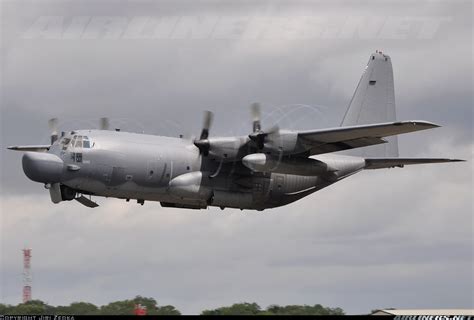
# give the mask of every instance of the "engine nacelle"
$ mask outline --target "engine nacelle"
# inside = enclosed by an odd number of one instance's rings
[[[212,191],[207,180],[209,178],[201,171],[192,172],[180,175],[172,179],[169,183],[169,190],[172,195],[179,197],[183,199],[198,200],[204,200],[206,201],[210,199],[212,195]]]
[[[247,167],[253,171],[260,172],[270,172],[295,175],[316,176],[326,173],[331,170],[326,163],[310,158],[292,158],[279,160],[279,159],[263,153],[256,153],[245,156],[242,160],[242,163]]]

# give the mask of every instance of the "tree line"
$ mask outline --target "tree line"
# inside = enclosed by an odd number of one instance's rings
[[[15,305],[9,305],[0,303],[0,315],[133,315],[137,304],[146,307],[147,314],[152,315],[181,315],[181,312],[172,305],[159,306],[155,299],[141,296],[137,296],[133,299],[112,302],[106,305],[99,306],[86,302],[74,302],[67,306],[52,306],[40,300],[33,300]],[[262,309],[257,303],[250,303],[244,302],[209,310],[202,311],[200,315],[344,315],[344,311],[340,308],[334,308],[324,307],[320,304],[310,305],[288,305],[284,306],[274,305],[270,305],[266,309]]]

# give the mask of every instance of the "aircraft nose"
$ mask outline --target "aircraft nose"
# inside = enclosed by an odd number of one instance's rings
[[[26,176],[30,179],[37,182],[48,183],[52,183],[59,182],[64,166],[64,162],[57,156],[52,154],[40,152],[26,152],[23,156],[22,160],[23,170]]]

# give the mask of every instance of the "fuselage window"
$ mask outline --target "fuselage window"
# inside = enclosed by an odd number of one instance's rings
[[[70,157],[71,155],[71,160],[75,162],[82,162],[82,153],[71,152]]]

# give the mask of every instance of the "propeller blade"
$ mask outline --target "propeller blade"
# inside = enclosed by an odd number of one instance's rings
[[[279,129],[278,125],[275,125],[267,131],[265,131],[265,134],[264,143],[267,144],[267,147],[271,148],[275,146],[281,140],[281,136],[279,133]]]
[[[253,132],[257,132],[261,130],[261,107],[259,103],[256,102],[251,105],[251,112],[253,124]]]
[[[212,124],[213,118],[213,113],[210,111],[205,111],[204,114],[203,128],[201,132],[200,139],[200,140],[204,140],[208,138],[209,134],[209,131]]]
[[[109,130],[110,124],[109,118],[105,117],[101,117],[103,118],[100,118],[100,130]]]
[[[196,140],[194,140],[194,144],[199,148],[201,155],[202,153],[205,157],[209,154],[210,144],[209,139],[208,141],[210,127],[211,127],[213,119],[213,113],[210,111],[206,111],[204,112],[204,116],[203,127],[201,133],[200,138]]]
[[[191,141],[194,141],[196,138],[193,134],[189,132],[186,132],[182,134],[179,136],[183,139]]]
[[[277,125],[275,125],[270,128],[271,129],[265,130],[265,133],[268,135],[278,134],[279,132],[279,126]]]
[[[51,134],[51,144],[53,144],[58,138],[58,119],[56,118],[52,118],[48,120],[48,124]]]

